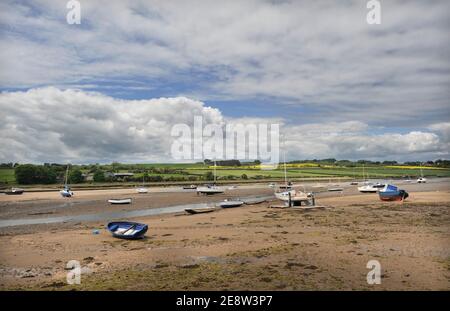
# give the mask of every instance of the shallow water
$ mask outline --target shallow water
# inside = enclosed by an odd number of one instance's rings
[[[67,216],[37,218],[0,220],[0,228],[25,225],[46,224],[70,222],[109,221],[123,219],[172,213],[181,212],[188,208],[203,208],[217,206],[219,202],[214,202],[212,203],[200,203],[179,205],[157,208],[151,208],[129,211],[120,211],[108,212],[93,214],[87,214]],[[240,199],[246,203],[252,203],[273,198],[273,196],[253,196]]]

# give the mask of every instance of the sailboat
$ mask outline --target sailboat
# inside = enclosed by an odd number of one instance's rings
[[[427,179],[423,176],[423,172],[422,165],[420,165],[421,178],[420,176],[417,180],[417,183],[426,183],[427,181]]]
[[[330,185],[327,190],[330,192],[340,192],[344,190],[340,185],[339,182],[338,184]],[[340,181],[340,179],[338,176],[338,181]],[[330,181],[331,183],[331,180]]]
[[[285,152],[284,154],[284,178],[285,182],[284,186],[280,186],[278,190],[275,193],[275,197],[278,199],[283,201],[289,205],[291,204],[294,205],[301,205],[301,202],[309,202],[311,198],[312,197],[304,192],[295,190],[292,186],[287,180],[287,174],[286,165]]]
[[[143,174],[143,179],[142,186],[136,189],[137,193],[143,194],[144,193],[148,193],[148,188],[144,187],[145,178],[145,174]]]
[[[64,189],[60,191],[60,193],[62,197],[72,197],[74,194],[70,189],[67,182],[68,182],[68,177],[69,165],[67,165],[65,176],[65,178]]]
[[[209,195],[223,193],[224,191],[220,188],[216,186],[216,161],[214,161],[214,182],[212,185],[208,185],[203,187],[197,187],[197,195],[202,194]]]
[[[379,188],[375,187],[376,186],[372,183],[370,183],[364,178],[366,178],[365,171],[365,167],[363,163],[363,178],[365,181],[363,186],[358,187],[358,191],[362,193],[374,193],[378,192]]]

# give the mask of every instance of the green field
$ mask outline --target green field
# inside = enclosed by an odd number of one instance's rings
[[[160,176],[162,181],[167,182],[186,181],[197,181],[201,182],[206,180],[205,174],[214,170],[212,166],[198,164],[133,164],[99,165],[98,168],[106,171],[123,172],[133,172],[133,180],[123,180],[118,183],[139,183],[144,173],[148,176],[147,182],[152,182],[151,177]],[[290,164],[287,169],[287,176],[291,179],[300,178],[323,179],[340,177],[344,178],[363,179],[363,166],[347,167],[343,166],[303,164]],[[216,168],[217,178],[219,181],[224,180],[243,180],[244,173],[247,180],[280,179],[284,178],[284,168],[281,164],[278,169],[272,170],[262,170],[254,166],[228,167],[221,166]],[[408,166],[390,166],[374,165],[364,167],[366,178],[392,178],[409,177],[413,179],[421,175],[420,167]],[[450,177],[450,168],[427,167],[422,170],[424,176],[429,177]],[[14,169],[8,168],[2,168],[0,171],[0,184],[14,185],[16,183],[14,173]],[[79,169],[88,176],[90,172],[89,166],[75,166],[70,169]]]

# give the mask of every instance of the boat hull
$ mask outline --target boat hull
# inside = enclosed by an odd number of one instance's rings
[[[245,203],[241,201],[225,201],[227,202],[222,202],[218,205],[220,205],[220,207],[225,208],[232,208],[241,206]]]
[[[132,200],[131,198],[126,198],[128,199],[112,199],[108,200],[108,203],[113,204],[131,204]]]
[[[22,190],[18,190],[14,191],[9,191],[3,192],[7,195],[19,195],[23,194],[24,191]]]
[[[379,198],[383,201],[401,201],[407,198],[409,195],[405,190],[399,189],[395,186],[391,185],[387,185],[385,188],[379,191]]]
[[[184,210],[190,214],[197,214],[213,212],[216,209],[214,208],[198,208],[190,209],[192,208],[188,208]]]
[[[112,222],[108,223],[107,227],[114,237],[124,239],[139,239],[143,238],[148,229],[148,225],[134,222]]]

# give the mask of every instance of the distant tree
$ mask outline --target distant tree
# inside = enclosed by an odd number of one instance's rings
[[[210,171],[206,172],[204,175],[204,179],[207,180],[214,180],[214,174]]]
[[[93,177],[94,182],[105,182],[106,180],[105,174],[104,171],[97,169],[94,174]]]
[[[24,165],[20,165],[15,169],[15,173],[16,181],[20,184],[47,184],[56,183],[56,179],[57,175],[55,171],[50,167],[42,166],[38,166],[30,164],[26,164]]]
[[[78,169],[74,169],[76,170],[72,170],[69,175],[69,182],[77,184],[78,183],[82,183],[84,180],[84,178],[81,171]]]
[[[245,174],[242,174],[241,177],[241,179],[247,180],[248,178],[249,177]]]

